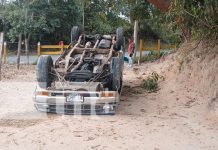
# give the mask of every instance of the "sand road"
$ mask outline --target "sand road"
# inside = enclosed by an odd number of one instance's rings
[[[161,90],[156,93],[148,93],[138,87],[142,79],[148,75],[153,71],[157,71],[161,74],[161,70],[166,70],[171,64],[167,61],[161,64],[159,63],[148,63],[141,66],[137,66],[132,69],[125,68],[124,79],[124,87],[120,105],[116,115],[112,116],[84,116],[56,115],[40,113],[35,110],[32,100],[32,94],[36,87],[35,66],[22,66],[20,71],[17,71],[13,65],[4,68],[3,81],[0,82],[0,150],[22,150],[26,149],[37,150],[57,149],[58,150],[86,149],[107,150],[105,149],[144,150],[218,150],[218,129],[217,122],[208,113],[207,103],[203,99],[197,92],[186,87],[182,84],[177,84],[171,79],[166,79],[160,83]]]

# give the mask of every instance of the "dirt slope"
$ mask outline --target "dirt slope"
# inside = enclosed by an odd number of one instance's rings
[[[19,76],[4,79],[0,84],[0,139],[0,149],[4,150],[7,149],[38,149],[94,149],[98,150],[107,149],[135,149],[142,150],[146,149],[157,150],[191,150],[195,149],[210,150],[218,150],[218,124],[216,121],[217,115],[211,109],[213,105],[214,111],[217,98],[213,99],[217,86],[217,55],[213,57],[209,55],[202,61],[194,56],[189,55],[192,59],[186,62],[186,56],[181,57],[181,55],[173,54],[153,63],[145,63],[140,66],[136,66],[132,69],[125,68],[123,94],[119,108],[115,116],[72,116],[46,115],[35,111],[31,98],[36,85],[35,80],[35,73],[34,66],[28,67],[22,65],[22,71],[15,72]],[[160,91],[150,94],[139,88],[141,81],[154,71],[166,77],[165,80],[160,82]],[[5,76],[11,76],[10,72],[14,71],[13,66],[8,66]],[[180,50],[181,54],[185,50],[185,46]],[[193,45],[189,45],[187,50]]]
[[[208,103],[208,109],[209,111],[213,111],[214,115],[218,115],[218,82],[218,46],[212,47],[206,47],[204,43],[193,42],[183,46],[179,51],[177,55],[177,57],[179,61],[178,65],[179,69],[179,71],[177,74],[177,79],[181,84],[186,86],[188,88],[193,91],[197,91],[198,95],[202,97],[202,102],[207,103]]]

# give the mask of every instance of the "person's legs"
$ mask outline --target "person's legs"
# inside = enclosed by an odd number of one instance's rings
[[[133,63],[132,54],[130,54],[129,57],[129,65],[127,66],[132,67]]]

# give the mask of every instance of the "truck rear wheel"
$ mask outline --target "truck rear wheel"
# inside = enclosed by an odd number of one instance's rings
[[[78,39],[79,39],[79,33],[80,31],[78,26],[73,26],[73,28],[71,30],[71,44],[74,45],[76,44]]]
[[[52,81],[53,77],[52,78],[51,71],[53,70],[51,70],[53,66],[53,61],[51,57],[52,56],[45,55],[41,55],[38,59],[36,72],[38,84],[40,88],[44,88],[45,89],[51,86]]]
[[[117,51],[121,50],[121,48],[123,45],[124,36],[123,35],[123,29],[124,28],[120,27],[118,29],[117,27],[116,34],[116,44],[115,48]]]

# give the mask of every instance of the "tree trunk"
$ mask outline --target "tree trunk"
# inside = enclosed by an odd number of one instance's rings
[[[27,63],[29,66],[29,46],[30,34],[29,34],[25,36],[25,50],[27,59]]]
[[[21,33],[19,34],[18,45],[17,58],[17,69],[21,68],[20,67],[20,62],[21,48],[22,38],[22,34]]]
[[[3,42],[4,44],[3,39],[4,34],[2,31],[0,34],[0,81],[1,79],[1,72],[2,60],[3,46],[4,45]]]

